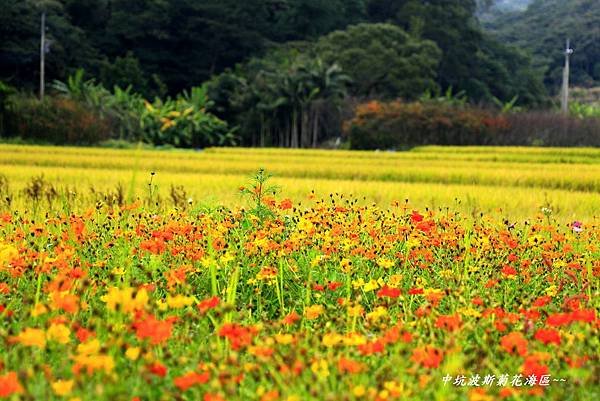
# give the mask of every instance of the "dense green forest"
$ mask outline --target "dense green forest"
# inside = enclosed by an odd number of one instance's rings
[[[560,86],[564,61],[563,49],[567,38],[571,39],[571,46],[574,50],[571,60],[571,81],[574,85],[588,87],[600,85],[600,0],[534,0],[524,12],[496,13],[494,18],[488,19],[483,25],[495,37],[504,43],[508,43],[526,50],[533,55],[535,66],[543,70],[545,83],[552,93],[556,92]]]
[[[525,102],[537,102],[544,95],[535,78],[523,53],[501,44],[484,33],[475,17],[476,5],[474,0],[435,0],[426,2],[411,0],[221,0],[195,1],[191,0],[5,0],[0,18],[0,78],[14,86],[34,88],[37,83],[39,56],[39,22],[42,9],[48,13],[48,34],[50,42],[47,60],[48,79],[63,79],[81,67],[108,87],[133,85],[134,89],[148,96],[177,93],[186,88],[200,84],[221,72],[253,57],[261,57],[274,47],[293,41],[313,42],[330,33],[360,23],[392,23],[407,32],[415,41],[432,40],[443,53],[430,52],[430,62],[437,63],[434,79],[442,89],[452,86],[457,90],[464,90],[475,100],[490,100],[493,96],[507,101],[518,93]],[[396,93],[386,88],[384,96],[402,95],[402,88]],[[368,35],[363,38],[374,44],[378,37]]]
[[[521,0],[201,0],[5,0],[0,18],[0,135],[48,140],[53,143],[95,143],[109,139],[193,147],[233,144],[298,147],[313,147],[342,135],[358,107],[371,101],[415,103],[407,108],[392,103],[383,114],[391,118],[398,112],[408,112],[418,130],[436,132],[428,137],[433,144],[450,141],[442,137],[448,124],[459,130],[460,143],[501,143],[495,134],[510,124],[478,110],[466,110],[465,118],[453,119],[453,109],[467,105],[504,112],[549,107],[563,60],[560,46],[565,36],[570,34],[575,46],[573,81],[580,85],[592,85],[600,79],[598,25],[600,3],[593,0],[535,0],[526,11],[520,11],[527,3]],[[38,104],[32,96],[40,85],[40,17],[46,14],[46,85],[51,98]],[[567,15],[556,30],[552,25],[562,11]],[[426,136],[409,140],[420,144]],[[587,109],[579,109],[578,114],[591,114]]]

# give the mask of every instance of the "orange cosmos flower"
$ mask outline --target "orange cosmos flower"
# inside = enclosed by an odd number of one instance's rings
[[[79,308],[79,299],[77,295],[69,293],[65,291],[55,291],[50,294],[50,306],[52,310],[62,310],[68,313],[76,313]]]
[[[525,377],[533,375],[539,380],[541,376],[549,374],[549,370],[548,366],[544,365],[545,364],[540,363],[543,358],[537,355],[531,355],[526,357],[524,362],[522,366],[522,372]]]
[[[206,393],[205,392],[203,399],[203,401],[227,401],[222,396],[218,394]]]
[[[461,319],[459,313],[454,315],[442,315],[437,318],[435,325],[435,327],[444,329],[451,332],[456,330],[460,327],[461,323]]]
[[[341,357],[338,362],[338,371],[343,374],[347,373],[352,374],[360,373],[364,369],[364,365],[359,362],[349,359]]]
[[[521,332],[511,332],[501,338],[501,347],[511,354],[516,351],[520,356],[524,356],[527,352],[527,341]]]
[[[133,323],[132,326],[136,331],[137,337],[141,340],[149,338],[151,344],[156,345],[164,342],[169,339],[172,333],[173,324],[176,319],[171,318],[164,321],[158,320],[152,315],[148,315],[144,320],[139,320]]]
[[[259,401],[274,401],[278,399],[280,395],[278,390],[272,390],[263,394]]]
[[[185,391],[189,388],[197,384],[203,384],[207,382],[210,378],[210,374],[207,372],[199,373],[193,372],[189,372],[185,374],[174,379],[174,383],[181,391]]]
[[[283,210],[287,210],[292,208],[292,201],[289,199],[285,199],[280,202],[279,209]]]
[[[7,398],[14,394],[19,394],[23,392],[23,388],[19,382],[16,372],[11,371],[6,374],[0,377],[0,397],[4,398],[5,397]]]
[[[437,368],[440,364],[443,359],[443,355],[442,351],[430,345],[422,347],[418,347],[414,349],[411,358],[414,362],[418,363],[425,367],[430,368]]]
[[[377,297],[384,297],[395,298],[400,297],[401,293],[400,289],[388,287],[389,286],[385,285],[376,293]]]
[[[292,325],[299,320],[300,320],[300,316],[294,311],[293,311],[287,315],[283,318],[282,322],[287,325]]]
[[[219,336],[227,338],[230,342],[232,349],[238,350],[251,344],[254,334],[256,334],[256,329],[252,328],[253,327],[248,328],[234,323],[225,323],[219,331]]]
[[[322,305],[321,305],[315,304],[317,305],[312,305],[305,308],[304,312],[305,316],[308,320],[313,320],[318,318],[324,311],[324,309]]]
[[[213,296],[213,297],[202,300],[197,306],[198,310],[202,313],[206,313],[208,310],[216,308],[219,305],[220,301],[219,297],[215,296]]]

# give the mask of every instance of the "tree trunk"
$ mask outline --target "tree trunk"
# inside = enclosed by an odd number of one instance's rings
[[[292,117],[291,138],[291,148],[298,148],[298,141],[299,137],[298,126],[298,114],[296,109],[294,109],[292,113]]]
[[[306,148],[310,146],[310,119],[311,113],[310,108],[302,110],[302,115],[301,138],[301,147]]]
[[[319,124],[320,110],[320,106],[318,105],[314,108],[313,112],[312,137],[312,147],[315,148],[317,147],[318,135]]]

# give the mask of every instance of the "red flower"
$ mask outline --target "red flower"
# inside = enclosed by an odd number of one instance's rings
[[[521,332],[511,332],[501,338],[501,345],[505,350],[511,354],[516,351],[519,355],[524,356],[527,352],[527,341]]]
[[[77,338],[81,343],[86,342],[89,338],[94,336],[95,334],[91,331],[82,327],[79,327],[76,332],[75,334]]]
[[[505,264],[501,271],[502,273],[503,274],[507,276],[513,276],[517,274],[517,271],[513,267]]]
[[[189,388],[197,384],[203,384],[207,382],[210,378],[209,372],[198,373],[194,372],[189,372],[185,374],[174,379],[174,383],[181,391],[185,391]]]
[[[411,216],[411,220],[413,223],[417,223],[423,221],[424,216],[420,214],[416,211],[413,211]]]
[[[338,288],[342,286],[342,283],[338,282],[330,282],[327,286],[330,291],[334,291],[338,289]]]
[[[389,286],[385,285],[377,292],[377,297],[386,297],[395,298],[400,297],[401,293],[400,289],[388,287]]]
[[[408,291],[409,295],[420,295],[424,293],[423,289],[421,288],[412,288]]]
[[[559,332],[553,329],[540,329],[535,333],[534,338],[542,342],[547,345],[548,344],[553,343],[560,346],[561,338]]]
[[[220,301],[219,297],[215,296],[213,296],[213,297],[202,300],[197,306],[198,310],[202,313],[206,313],[208,310],[216,308],[219,305]]]
[[[576,310],[571,313],[571,317],[573,321],[585,322],[590,323],[594,322],[596,319],[596,311],[593,309],[585,309],[583,310]]]
[[[538,297],[533,303],[533,306],[536,307],[542,307],[549,303],[552,299],[551,297],[547,296],[540,296],[542,297]]]
[[[416,226],[417,229],[423,232],[428,233],[436,226],[435,222],[431,221],[423,221],[419,223]]]
[[[163,365],[157,362],[152,363],[154,364],[148,365],[148,370],[153,374],[162,377],[166,376],[167,372],[167,368]]]
[[[546,320],[546,324],[550,325],[551,326],[560,326],[567,325],[571,323],[571,314],[567,313],[554,313],[556,314],[549,315],[547,319]]]

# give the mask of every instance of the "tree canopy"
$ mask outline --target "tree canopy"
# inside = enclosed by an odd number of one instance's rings
[[[47,61],[48,79],[64,79],[81,67],[106,86],[130,84],[147,97],[167,94],[174,95],[189,87],[200,85],[212,77],[251,59],[263,57],[274,48],[292,42],[316,43],[325,64],[338,63],[355,82],[349,87],[351,94],[417,97],[420,91],[432,88],[464,90],[471,100],[488,102],[496,98],[506,101],[517,95],[525,102],[534,104],[544,98],[543,88],[526,55],[493,39],[483,31],[476,16],[478,2],[473,0],[276,0],[5,0],[0,18],[0,79],[14,86],[32,89],[37,87],[39,58],[39,16],[44,9],[48,15],[48,37],[51,43]],[[367,40],[365,48],[349,43],[356,40]],[[589,66],[589,76],[595,74],[595,66]],[[365,73],[367,65],[373,68],[374,74]],[[365,23],[390,25],[360,25]],[[346,30],[350,26],[362,27]]]
[[[573,84],[583,86],[600,86],[600,2],[596,0],[534,0],[524,12],[499,13],[493,18],[486,21],[485,26],[499,41],[512,44],[532,53],[535,65],[543,71],[545,84],[555,92],[559,89],[562,78],[562,68],[564,64],[564,49],[566,38],[570,39],[574,52],[571,58],[571,80]]]
[[[354,95],[363,96],[373,96],[414,98],[427,91],[439,90],[436,80],[436,71],[441,58],[441,52],[434,42],[412,37],[400,28],[391,24],[368,24],[364,23],[348,27],[345,31],[337,31],[323,37],[316,43],[315,50],[326,62],[337,62],[352,79],[351,89]]]

